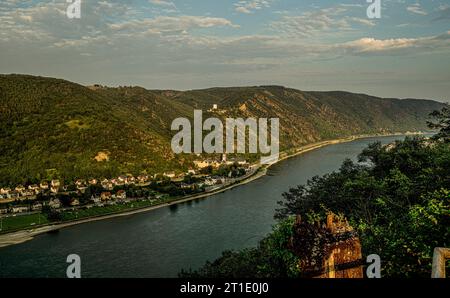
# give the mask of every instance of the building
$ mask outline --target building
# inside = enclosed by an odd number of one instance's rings
[[[176,176],[175,172],[167,172],[166,174],[166,172],[162,175],[171,179],[176,177]]]
[[[102,187],[106,190],[112,190],[114,186],[113,182],[108,180],[109,179],[103,179],[101,183]]]
[[[9,194],[11,191],[11,189],[7,187],[8,188],[1,188],[0,190],[0,194]]]
[[[126,192],[123,190],[119,190],[119,192],[118,190],[115,196],[117,198],[115,199],[124,200],[127,198]]]
[[[59,209],[61,206],[60,200],[58,199],[53,199],[49,201],[48,205],[50,208]]]
[[[137,178],[138,182],[142,184],[148,182],[149,178],[149,176],[147,175],[139,175]]]
[[[102,192],[100,198],[101,196],[101,200],[104,201],[111,200],[112,198],[112,196],[110,192]]]
[[[248,165],[248,163],[246,159],[238,157],[230,159],[229,158],[226,162],[227,166],[228,165],[238,164],[240,166],[244,166]]]
[[[181,188],[184,189],[194,189],[195,185],[193,184],[187,184],[182,182],[180,185]]]
[[[53,179],[55,180],[51,180],[51,186],[55,188],[59,188],[61,185],[59,180],[57,179]]]
[[[117,180],[116,185],[121,185],[128,184],[128,177],[123,175],[121,176],[119,176],[116,180],[116,182]]]
[[[40,203],[34,203],[31,208],[32,211],[38,211],[42,210],[42,204]]]
[[[39,193],[40,189],[40,187],[36,184],[32,184],[34,185],[30,185],[29,184],[28,189],[32,191],[36,194]]]
[[[207,159],[209,160],[197,160],[193,162],[196,167],[200,169],[206,168],[210,166],[214,168],[218,168],[220,166],[220,162],[219,162],[215,160]]]
[[[219,110],[218,109],[218,104],[213,104],[212,108],[207,111],[212,112]]]
[[[133,176],[128,176],[127,179],[126,184],[135,184],[136,182],[136,178]]]
[[[87,186],[85,185],[79,185],[77,186],[76,186],[78,190],[82,192],[83,194],[87,188]]]
[[[22,196],[30,197],[35,195],[35,192],[32,190],[26,190],[22,192]]]
[[[49,185],[47,181],[42,181],[40,184],[40,188],[43,190],[47,190],[49,187]]]
[[[14,213],[21,213],[28,212],[29,210],[29,208],[25,206],[15,206],[11,208],[11,212]]]
[[[58,193],[59,191],[59,189],[61,185],[59,180],[52,180],[50,186],[51,184],[50,191],[53,193]]]
[[[95,197],[97,196],[92,195],[90,201],[91,199],[91,202],[95,203],[99,203],[101,202],[101,198],[99,197]]]
[[[209,176],[206,180],[205,178],[204,185],[208,186],[212,186],[217,184],[217,180],[210,177]]]
[[[83,179],[78,179],[75,181],[75,185],[78,187],[82,187],[86,185],[86,181]]]
[[[20,185],[16,186],[15,190],[20,193],[23,193],[25,191],[25,187],[23,185]]]
[[[15,199],[20,197],[20,193],[14,190],[15,191],[12,191],[7,194],[7,198],[10,199]]]

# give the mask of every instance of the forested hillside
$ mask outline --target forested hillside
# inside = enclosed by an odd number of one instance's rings
[[[185,170],[192,165],[193,156],[187,155],[176,156],[171,152],[170,142],[174,133],[170,129],[171,122],[178,117],[192,118],[194,109],[202,109],[205,117],[280,117],[280,145],[282,150],[321,140],[352,135],[424,130],[427,115],[434,110],[441,110],[442,104],[434,101],[410,99],[383,99],[365,95],[342,92],[307,92],[276,86],[244,87],[240,88],[217,88],[189,91],[149,90],[139,87],[125,87],[111,88],[99,86],[88,87],[63,80],[24,75],[0,75],[0,186],[36,182],[43,179],[58,178],[70,181],[76,178],[111,177],[121,174],[158,173],[170,170]],[[218,111],[208,112],[214,103],[219,107]]]

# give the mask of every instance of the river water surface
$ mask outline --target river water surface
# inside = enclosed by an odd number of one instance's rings
[[[370,143],[377,141],[386,143],[405,138],[403,136],[360,139],[352,142],[324,147],[281,162],[271,167],[267,175],[250,183],[207,198],[126,217],[122,217],[84,224],[63,229],[59,233],[41,235],[28,242],[0,249],[0,277],[65,277],[67,265],[65,261],[69,254],[78,254],[81,258],[82,277],[175,277],[181,269],[196,268],[220,256],[222,251],[254,246],[268,233],[274,223],[273,215],[282,194],[294,185],[302,184],[315,175],[321,175],[338,169],[345,157],[356,160],[358,154]]]

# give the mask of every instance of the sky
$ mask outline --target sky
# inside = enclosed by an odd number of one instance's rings
[[[62,78],[86,85],[99,84],[111,86],[136,85],[151,89],[171,89],[184,90],[223,86],[281,85],[302,90],[328,91],[341,90],[369,94],[382,97],[421,98],[450,101],[450,0],[381,0],[381,18],[372,20],[367,16],[368,0],[139,0],[105,1],[81,0],[81,14],[79,19],[66,16],[69,4],[64,0],[0,0],[0,73],[20,73]]]

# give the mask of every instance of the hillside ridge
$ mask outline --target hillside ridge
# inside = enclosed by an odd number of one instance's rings
[[[46,179],[56,178],[72,181],[77,178],[102,177],[114,177],[122,174],[161,173],[168,171],[185,171],[193,166],[193,160],[200,157],[189,155],[174,155],[169,142],[175,133],[170,128],[172,121],[179,117],[193,118],[193,109],[203,109],[205,119],[209,117],[225,118],[230,117],[280,118],[280,150],[287,150],[318,141],[363,134],[387,133],[425,130],[427,117],[434,110],[440,110],[445,104],[427,99],[391,99],[340,91],[319,92],[315,91],[304,91],[278,86],[224,87],[185,91],[167,90],[148,90],[139,86],[129,87],[85,86],[65,80],[37,76],[13,74],[0,76],[0,186],[31,183]],[[210,110],[214,104],[218,104],[218,111]],[[256,156],[245,156],[250,159],[256,160]]]

